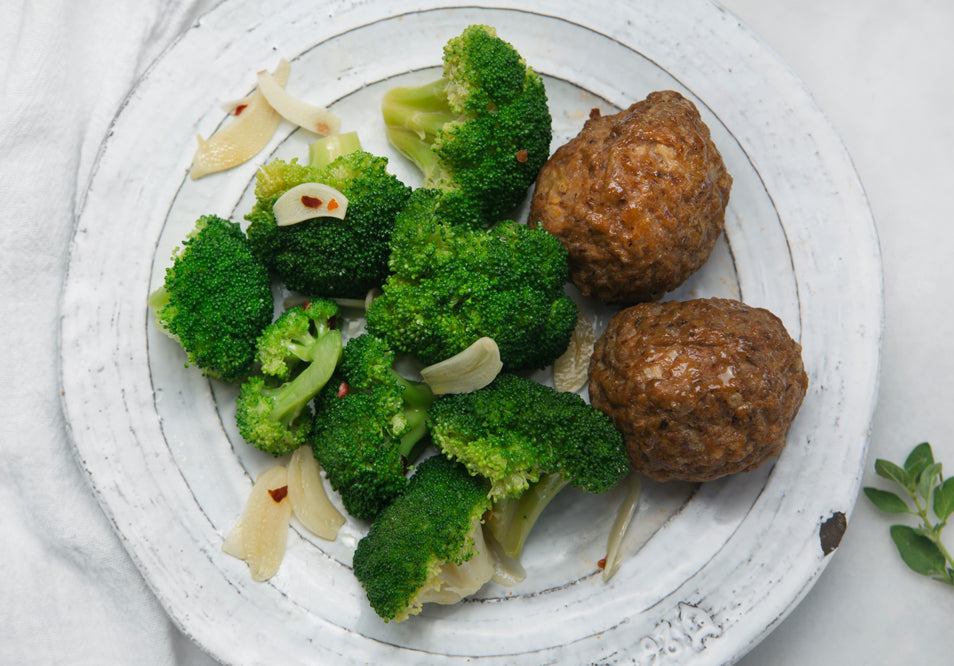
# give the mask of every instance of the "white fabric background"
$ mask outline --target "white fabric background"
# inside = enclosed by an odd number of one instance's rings
[[[60,409],[57,370],[57,305],[72,229],[72,215],[87,182],[98,146],[123,98],[152,61],[215,0],[142,0],[120,4],[109,0],[6,0],[0,34],[0,345],[0,508],[0,664],[213,664],[172,625],[123,550],[73,458]],[[949,194],[954,177],[954,41],[954,5],[947,0],[873,1],[830,0],[723,0],[722,4],[761,35],[804,80],[847,143],[870,198],[884,252],[887,317],[880,400],[873,427],[866,484],[878,484],[870,468],[876,456],[900,461],[919,441],[931,440],[938,458],[954,473],[954,411],[950,407],[954,358],[947,350],[954,323],[948,301],[954,274]],[[954,590],[912,574],[900,563],[886,532],[891,521],[860,499],[840,549],[805,601],[741,662],[745,665],[951,663]],[[954,526],[946,542],[954,547]]]

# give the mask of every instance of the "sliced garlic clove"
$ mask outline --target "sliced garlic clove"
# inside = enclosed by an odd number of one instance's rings
[[[339,529],[345,523],[345,518],[328,499],[320,473],[320,467],[312,452],[311,447],[306,445],[301,447],[293,452],[288,467],[288,495],[295,517],[310,531],[321,538],[331,541],[335,540]]]
[[[464,393],[477,390],[491,383],[502,370],[499,349],[495,341],[488,337],[483,337],[458,354],[422,369],[421,376],[435,395],[451,393]]]
[[[257,90],[240,102],[246,104],[242,112],[207,139],[197,136],[199,145],[193,157],[190,178],[194,180],[204,176],[234,167],[247,161],[263,149],[274,134],[282,117],[269,104],[260,91]],[[279,65],[272,78],[276,85],[283,86],[287,80],[290,65],[284,59]]]
[[[588,381],[589,364],[596,341],[596,328],[593,322],[582,313],[579,313],[576,325],[566,350],[553,364],[553,380],[555,390],[563,392],[576,392]]]
[[[257,581],[267,580],[277,572],[284,556],[292,510],[291,501],[287,498],[288,484],[287,469],[283,466],[277,466],[264,471],[255,481],[239,521],[223,542],[223,551],[245,561],[249,566],[251,577]]]
[[[309,182],[292,187],[277,199],[273,206],[273,213],[278,226],[287,226],[318,217],[330,217],[341,219],[345,217],[348,205],[348,200],[340,191],[325,184]]]
[[[220,103],[220,108],[229,115],[240,115],[247,107],[254,94],[250,94],[245,97]]]
[[[602,577],[604,581],[609,581],[618,569],[622,561],[621,545],[640,502],[642,483],[642,477],[636,471],[631,471],[625,481],[626,487],[626,492],[618,509],[616,518],[607,539],[607,553],[603,569]]]
[[[303,128],[321,135],[327,135],[337,133],[340,127],[340,118],[327,109],[313,105],[292,95],[276,82],[271,74],[266,71],[260,71],[258,75],[258,88],[272,108],[287,120]]]

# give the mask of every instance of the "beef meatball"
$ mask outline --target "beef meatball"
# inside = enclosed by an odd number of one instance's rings
[[[682,302],[642,303],[623,310],[614,315],[595,347],[591,361],[589,387],[591,404],[609,415],[624,436],[633,468],[655,480],[707,481],[732,473],[752,470],[781,451],[790,425],[800,406],[808,385],[799,347],[773,313],[732,300],[713,298]]]
[[[579,134],[553,154],[537,176],[528,222],[532,225],[539,224],[559,238],[569,251],[570,278],[585,295],[612,304],[630,304],[651,300],[679,286],[708,259],[723,228],[732,179],[694,104],[675,91],[660,91],[617,114],[603,116],[595,109]]]

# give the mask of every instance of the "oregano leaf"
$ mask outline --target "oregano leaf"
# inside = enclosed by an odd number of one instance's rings
[[[912,479],[916,482],[925,468],[935,462],[932,449],[928,442],[923,442],[914,448],[908,456],[904,464],[904,468]]]
[[[886,513],[893,514],[910,513],[909,507],[903,499],[894,493],[887,491],[871,487],[866,487],[862,489],[868,498],[879,510]]]
[[[954,476],[947,479],[939,486],[935,489],[934,496],[933,510],[938,519],[943,523],[954,511]]]
[[[925,576],[946,575],[945,557],[936,544],[913,528],[905,525],[893,525],[890,529],[890,534],[904,562],[914,571]]]
[[[926,501],[929,506],[931,499],[931,495],[942,468],[941,463],[932,463],[925,467],[921,472],[918,481],[918,492]]]
[[[892,462],[882,459],[876,459],[875,464],[875,470],[878,475],[886,479],[896,482],[907,490],[912,493],[916,491],[916,486],[914,481],[905,469]]]

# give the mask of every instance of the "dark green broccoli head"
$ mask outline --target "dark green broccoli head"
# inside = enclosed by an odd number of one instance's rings
[[[473,24],[444,46],[442,77],[425,85],[394,88],[385,94],[382,109],[389,140],[403,154],[420,169],[424,177],[423,187],[440,189],[446,193],[448,203],[446,214],[450,222],[476,228],[506,217],[525,197],[539,170],[549,157],[552,125],[544,84],[538,74],[531,69],[512,45],[499,38],[492,27]]]
[[[356,151],[339,156],[323,169],[277,159],[259,170],[255,191],[256,202],[246,218],[250,223],[247,231],[253,252],[291,289],[312,296],[357,298],[364,296],[369,289],[383,283],[388,272],[387,261],[395,216],[404,204],[411,190],[386,171],[387,159],[362,151]],[[339,190],[349,199],[345,219],[321,217],[282,227],[276,224],[272,208],[276,200],[289,189],[306,182],[320,182]]]
[[[304,305],[289,309],[263,331],[257,342],[257,358],[261,365],[262,374],[249,377],[241,386],[236,407],[236,423],[244,439],[257,448],[277,456],[290,452],[308,443],[313,421],[310,403],[332,376],[341,357],[342,341],[340,332],[335,328],[338,310],[334,301],[316,300]]]
[[[238,224],[211,215],[201,217],[173,257],[173,265],[167,269],[163,285],[150,295],[149,304],[161,329],[179,342],[187,354],[188,363],[199,367],[206,375],[226,381],[236,381],[246,376],[253,364],[256,340],[261,332],[272,320],[274,306],[269,275],[264,265],[251,252],[247,238]]]
[[[615,486],[629,470],[625,445],[622,436],[607,416],[589,405],[578,394],[559,391],[529,379],[506,373],[499,375],[489,386],[474,392],[441,397],[431,406],[428,417],[433,440],[446,455],[461,462],[471,472],[491,480],[493,497],[517,497],[544,475],[557,474],[566,479],[569,484],[588,492],[603,492]]]
[[[393,369],[394,353],[386,344],[370,335],[362,335],[347,342],[338,371],[317,397],[313,432],[311,441],[315,456],[324,469],[331,486],[340,493],[346,510],[357,519],[372,520],[407,484],[406,472],[420,452],[426,434],[425,414],[434,397],[425,385],[405,379]]]
[[[489,556],[478,541],[483,542],[477,532],[484,513],[489,509],[488,486],[483,479],[469,475],[463,467],[441,456],[432,456],[419,464],[406,489],[383,511],[371,526],[368,533],[357,545],[353,561],[355,575],[364,587],[370,604],[377,614],[387,621],[401,621],[419,612],[428,592],[442,588],[441,569],[446,564],[460,565],[477,557]],[[478,580],[474,587],[485,581]]]
[[[373,301],[367,313],[367,330],[385,339],[395,349],[415,355],[423,364],[432,364],[462,351],[480,337],[491,337],[497,344],[506,370],[544,368],[565,351],[577,321],[578,306],[564,292],[567,275],[567,251],[560,242],[546,231],[507,221],[484,231],[443,224],[437,211],[444,197],[435,190],[416,190],[397,220],[390,261],[392,272],[383,288],[383,294]]]

